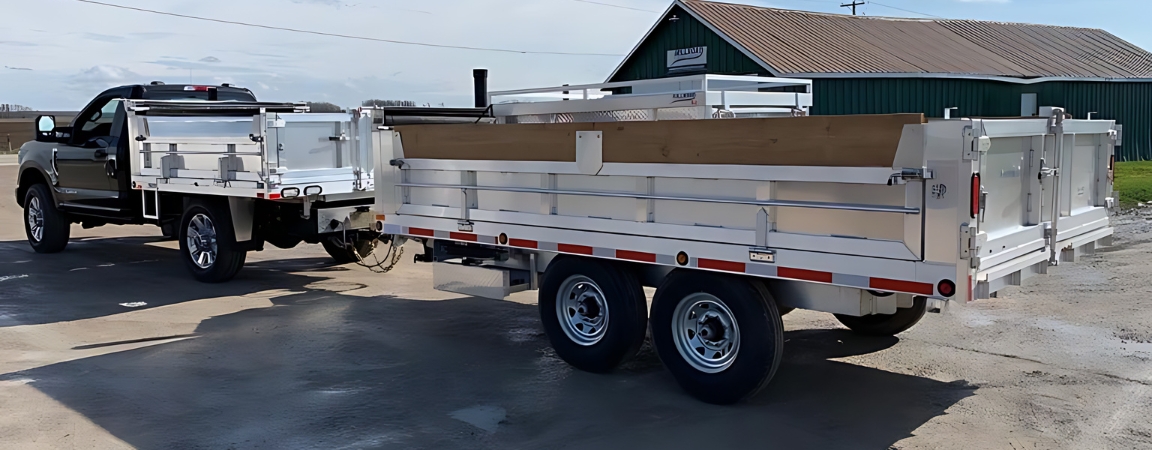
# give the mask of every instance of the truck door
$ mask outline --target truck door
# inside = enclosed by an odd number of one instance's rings
[[[123,104],[120,100],[128,94],[127,89],[116,89],[104,93],[87,106],[74,122],[71,140],[55,149],[54,162],[58,176],[57,192],[63,207],[97,215],[120,215],[119,187],[114,172],[110,170],[109,161],[115,157],[124,120]]]

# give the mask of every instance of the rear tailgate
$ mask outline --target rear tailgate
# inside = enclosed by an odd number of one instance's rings
[[[1053,121],[1045,119],[972,120],[971,137],[975,152],[980,201],[975,225],[973,263],[975,274],[974,298],[988,298],[1004,287],[1015,285],[1034,275],[1046,273],[1054,255],[1065,249],[1071,257],[1078,251],[1093,250],[1096,244],[1112,235],[1108,215],[1110,184],[1108,177],[1108,158],[1113,148],[1113,121]],[[1059,215],[1053,215],[1054,198],[1059,198]],[[1050,239],[1051,229],[1058,229],[1057,239]]]

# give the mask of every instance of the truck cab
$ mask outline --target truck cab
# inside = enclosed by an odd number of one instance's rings
[[[130,85],[111,88],[99,94],[85,106],[70,126],[57,126],[53,116],[42,116],[36,119],[37,139],[22,146],[19,154],[20,168],[19,183],[15,193],[18,204],[25,208],[29,190],[35,185],[43,184],[58,209],[85,226],[97,226],[110,223],[124,224],[141,223],[138,193],[131,189],[127,164],[129,147],[123,100],[192,100],[253,102],[257,100],[250,90],[231,86],[173,85],[155,82],[145,85]]]

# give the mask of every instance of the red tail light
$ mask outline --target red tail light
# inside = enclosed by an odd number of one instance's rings
[[[976,173],[972,175],[971,184],[971,203],[970,212],[971,218],[975,219],[979,216],[980,208],[981,186],[980,173]]]
[[[184,89],[186,91],[205,92],[209,92],[209,86],[185,86]]]

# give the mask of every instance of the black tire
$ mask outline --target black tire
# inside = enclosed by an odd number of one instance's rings
[[[927,309],[927,298],[917,296],[914,300],[913,307],[900,309],[893,315],[871,315],[858,317],[836,314],[836,319],[855,333],[870,336],[894,336],[911,328],[923,318]]]
[[[651,328],[653,343],[661,360],[684,390],[698,399],[711,404],[733,404],[753,397],[767,385],[779,367],[783,353],[783,324],[775,302],[762,283],[742,278],[705,272],[680,270],[672,273],[657,290],[652,307]],[[718,340],[708,342],[709,347],[693,345],[693,338],[709,336],[708,331]],[[697,351],[696,357],[682,352],[680,342],[685,342],[686,352]],[[733,327],[717,317],[736,321]],[[687,324],[696,321],[691,332]],[[709,360],[702,364],[697,357]],[[733,343],[732,335],[740,338]],[[712,317],[704,321],[699,317]]]
[[[180,222],[179,233],[180,251],[181,257],[195,279],[207,283],[220,283],[232,279],[242,268],[246,258],[246,251],[240,250],[236,242],[229,209],[225,206],[205,201],[193,201],[185,211]],[[190,237],[196,242],[197,249],[206,244],[208,249],[215,242],[215,259],[194,259]],[[191,236],[190,225],[198,218],[196,228],[206,233],[210,229],[215,235],[215,239]]]
[[[340,235],[336,235],[322,239],[321,243],[326,252],[339,264],[345,264],[357,262],[361,259],[370,255],[375,250],[375,242],[372,240],[353,238],[350,245],[345,245],[344,237]]]
[[[46,254],[62,252],[69,242],[71,224],[68,216],[57,208],[48,186],[41,184],[36,184],[29,188],[24,199],[24,225],[28,241],[33,249],[38,253]],[[34,229],[33,224],[39,225]]]
[[[561,257],[552,262],[547,269],[539,291],[538,304],[543,327],[557,355],[571,365],[581,370],[596,373],[609,372],[636,355],[644,341],[647,329],[647,303],[643,289],[635,275],[607,262],[585,258]],[[561,322],[561,311],[573,318],[590,317],[589,323],[604,324],[600,329],[585,325],[578,330],[579,324],[573,325],[565,319]],[[562,288],[567,292],[569,307],[574,303],[589,303],[578,313],[576,308],[558,307]],[[580,296],[581,289],[592,297]],[[602,298],[594,297],[598,291]],[[598,317],[606,322],[596,322]],[[600,302],[607,311],[601,309]]]

